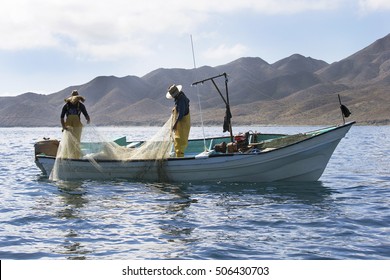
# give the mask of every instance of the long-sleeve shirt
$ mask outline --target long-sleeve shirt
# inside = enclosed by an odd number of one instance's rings
[[[185,116],[188,114],[189,114],[189,103],[190,101],[182,91],[175,99],[175,105],[177,112],[177,121],[179,121]]]
[[[83,113],[83,114],[87,120],[89,120],[89,116],[86,109],[85,105],[83,103],[79,102],[75,104],[71,103],[72,102],[68,102],[63,106],[61,114],[61,118],[64,118],[65,116],[72,115],[78,115],[80,118],[80,114]]]

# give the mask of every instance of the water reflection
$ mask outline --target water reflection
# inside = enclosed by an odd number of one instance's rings
[[[53,183],[58,191],[55,214],[60,220],[59,228],[62,233],[62,239],[55,251],[62,256],[69,259],[103,258],[109,256],[116,258],[149,259],[192,259],[199,253],[207,258],[208,254],[218,254],[219,258],[230,257],[223,246],[218,244],[228,244],[236,246],[249,254],[254,252],[247,240],[254,240],[259,246],[273,241],[279,236],[275,229],[281,229],[292,221],[299,223],[294,217],[317,217],[319,213],[318,209],[324,209],[331,203],[333,190],[321,182],[307,183],[218,184],[158,183],[136,183],[123,180],[115,181],[70,181]]]
[[[2,160],[0,164],[2,208],[1,256],[10,259],[62,259],[66,258],[109,259],[273,259],[301,259],[324,258],[347,259],[388,259],[390,255],[388,248],[389,224],[389,174],[388,169],[390,127],[356,127],[352,128],[345,139],[341,141],[322,177],[322,182],[310,183],[208,184],[148,184],[123,180],[110,182],[84,180],[79,186],[49,182],[34,164],[33,151],[33,142],[43,136],[61,136],[59,128],[24,128],[0,129],[3,133],[0,149]],[[117,133],[118,138],[124,134],[140,139],[145,137],[138,134],[140,128],[134,128],[134,133],[129,133],[122,128]],[[279,128],[285,132],[291,128]],[[109,129],[111,136],[113,127]]]
[[[88,202],[84,195],[86,192],[83,187],[83,183],[78,181],[68,182],[70,181],[62,181],[60,182],[56,182],[56,184],[60,193],[59,197],[60,197],[64,207],[57,212],[57,216],[60,218],[73,219],[79,218],[78,213]]]
[[[191,222],[191,215],[189,209],[192,205],[198,203],[198,199],[192,197],[191,193],[186,192],[187,186],[184,184],[155,183],[146,185],[154,191],[166,195],[165,201],[160,199],[159,198],[160,206],[165,210],[161,214],[159,229],[161,230],[160,238],[161,238],[170,242],[176,242],[176,245],[180,247],[182,251],[186,247],[181,247],[177,242],[184,243],[189,243],[198,241],[198,239],[190,237],[192,233],[197,227],[198,224]],[[173,258],[172,254],[171,256],[167,256],[167,258]]]
[[[250,239],[268,243],[275,238],[274,228],[282,227],[292,221],[299,223],[299,219],[295,221],[295,216],[306,217],[317,217],[322,210],[328,211],[331,207],[333,190],[322,182],[306,183],[284,183],[258,183],[254,184],[230,183],[208,184],[148,184],[149,189],[160,195],[155,200],[161,211],[158,221],[161,232],[159,238],[171,244],[159,247],[166,250],[165,258],[177,258],[182,259],[193,258],[194,248],[200,246],[202,250],[208,251],[208,247],[218,247],[215,242],[234,244],[252,252],[251,245],[247,243]],[[219,258],[228,258],[229,254],[223,253],[224,249],[222,245]]]
[[[320,203],[329,198],[334,191],[324,183],[320,181],[314,182],[281,182],[259,183],[228,183],[206,184],[198,184],[176,185],[186,195],[203,193],[214,194],[244,195],[248,194],[252,196],[271,198],[278,202],[282,200],[293,200],[297,203],[312,204]]]
[[[65,231],[63,247],[64,250],[60,250],[60,253],[65,255],[69,259],[86,259],[86,255],[92,252],[86,250],[84,245],[78,241],[81,237],[78,231],[82,223],[83,217],[79,214],[89,201],[85,196],[86,192],[83,181],[56,181],[55,184],[59,191],[59,196],[62,206],[57,212],[57,217],[61,219],[65,219],[68,221],[76,221],[76,223],[65,222],[67,227]]]

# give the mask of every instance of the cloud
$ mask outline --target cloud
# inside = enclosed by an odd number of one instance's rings
[[[149,48],[155,34],[163,33],[173,29],[179,32],[185,32],[189,26],[193,25],[193,21],[187,17],[181,19],[179,11],[174,9],[171,14],[164,1],[127,1],[123,0],[101,1],[76,1],[72,0],[64,1],[53,0],[49,1],[37,0],[15,0],[7,2],[0,12],[0,50],[20,50],[44,48],[58,48],[70,53],[81,54],[98,59],[105,59],[119,53],[130,55],[146,55],[150,52]]]
[[[125,59],[136,58],[140,60],[152,59],[162,54],[178,50],[181,46],[172,47],[172,44],[181,40],[190,34],[195,34],[198,38],[204,35],[206,29],[208,34],[219,34],[212,44],[217,46],[204,52],[203,55],[208,61],[212,60],[235,58],[244,54],[248,48],[218,30],[217,18],[221,23],[231,16],[239,17],[249,13],[253,15],[287,15],[303,13],[309,11],[326,11],[340,9],[351,0],[211,0],[195,0],[191,1],[175,0],[112,0],[108,1],[100,0],[6,0],[2,5],[0,12],[0,51],[53,50],[64,53],[68,56],[78,60],[115,62]],[[369,11],[390,8],[390,0],[359,0],[358,5],[362,10]]]
[[[386,10],[390,10],[390,1],[388,0],[359,0],[359,6],[360,10],[367,12],[371,11]]]
[[[222,44],[214,48],[210,48],[203,52],[202,55],[207,61],[214,61],[218,63],[218,61],[227,61],[238,58],[245,54],[248,48],[245,46],[241,44],[237,44],[232,46],[228,46],[224,44]]]
[[[384,0],[210,0],[15,0],[3,0],[0,9],[0,73],[3,77],[0,91],[17,93],[29,91],[34,88],[47,93],[57,90],[70,84],[78,84],[100,75],[113,75],[120,76],[132,74],[141,76],[157,68],[189,68],[193,65],[189,35],[193,34],[195,54],[197,65],[220,65],[243,56],[259,56],[268,61],[275,61],[293,53],[302,53],[322,58],[327,55],[327,60],[334,61],[379,37],[388,34],[387,26],[390,1]],[[336,37],[338,44],[331,44]]]
[[[113,60],[123,57],[141,56],[146,57],[153,53],[155,46],[169,37],[174,38],[195,31],[217,15],[233,14],[239,11],[248,11],[266,14],[287,14],[298,13],[310,10],[326,10],[337,7],[341,0],[282,0],[278,1],[270,0],[199,0],[193,1],[171,0],[150,0],[144,1],[112,0],[108,1],[96,0],[49,0],[7,0],[2,6],[0,13],[0,50],[18,50],[52,48],[66,52],[76,57],[95,60]],[[243,48],[237,46],[229,49],[231,53]]]
[[[333,10],[339,8],[344,0],[280,0],[278,1],[270,0],[257,1],[245,0],[242,1],[236,1],[248,8],[256,11],[257,12],[274,15],[279,14],[295,14],[310,11],[322,11]]]

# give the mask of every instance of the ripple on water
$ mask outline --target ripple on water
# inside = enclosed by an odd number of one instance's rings
[[[7,130],[0,146],[0,194],[1,198],[0,217],[0,259],[388,259],[390,255],[390,245],[388,238],[390,231],[390,215],[388,199],[390,192],[388,161],[388,140],[390,129],[386,128],[380,130],[361,127],[352,129],[346,140],[341,141],[320,182],[312,183],[205,184],[169,184],[134,182],[124,180],[53,182],[42,176],[34,163],[32,141],[47,133],[43,130],[21,129]],[[49,132],[61,136],[57,128],[48,128]],[[370,152],[362,148],[370,146]],[[128,134],[122,129],[119,134]]]

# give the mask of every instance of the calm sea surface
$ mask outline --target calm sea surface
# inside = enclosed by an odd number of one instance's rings
[[[98,181],[52,182],[41,176],[40,170],[34,165],[33,146],[34,142],[44,136],[55,138],[61,138],[60,128],[0,128],[0,259],[192,259],[373,259],[390,259],[390,126],[354,126],[340,143],[320,181],[315,183],[205,184],[181,184],[141,183],[122,180],[108,181]],[[94,128],[111,140],[126,135],[129,140],[143,139],[154,134],[159,128],[124,127],[120,128]],[[265,132],[282,132],[291,133],[314,129],[313,127],[237,127],[234,132],[244,132],[250,129]],[[220,135],[221,127],[205,128],[206,136]],[[202,137],[202,128],[192,128],[191,137]],[[85,127],[86,134],[92,128]]]

